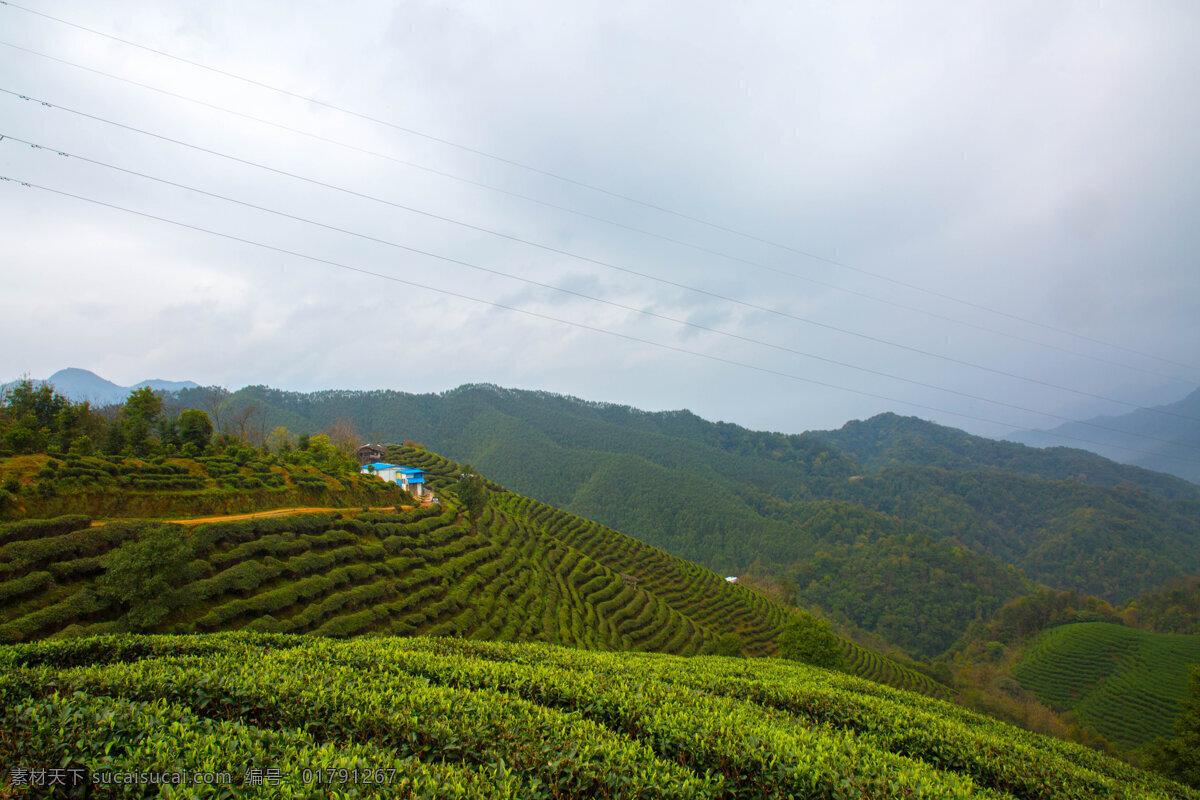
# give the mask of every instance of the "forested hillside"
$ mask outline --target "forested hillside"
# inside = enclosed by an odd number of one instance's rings
[[[367,441],[416,441],[461,461],[469,461],[513,490],[618,529],[722,573],[758,572],[793,584],[796,598],[919,655],[935,655],[950,646],[972,620],[987,616],[1037,583],[1094,594],[1116,604],[1200,569],[1200,488],[1170,476],[1121,465],[1080,450],[1035,448],[988,440],[911,418],[884,415],[830,432],[789,435],[751,431],[729,423],[710,423],[686,411],[653,413],[537,392],[468,386],[436,395],[372,392],[287,393],[253,386],[222,399],[229,413],[258,413],[262,430],[316,431],[346,421]],[[177,397],[183,405],[213,404],[212,390],[192,390]]]
[[[898,465],[937,467],[949,470],[971,470],[988,469],[1057,481],[1068,480],[1099,487],[1127,486],[1170,499],[1196,499],[1199,495],[1196,485],[1174,476],[1108,460],[1086,450],[1064,445],[1064,440],[1048,437],[1043,448],[1023,446],[977,436],[916,418],[885,413],[864,421],[852,421],[835,431],[814,432],[817,438],[830,443],[872,472]],[[1096,435],[1087,429],[1084,439]]]

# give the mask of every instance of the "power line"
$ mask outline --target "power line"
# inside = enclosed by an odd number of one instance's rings
[[[376,151],[354,145],[270,120],[221,106],[6,42],[0,41],[2,45],[48,60],[244,119],[333,145],[497,193],[653,238],[832,290],[983,332],[1105,364],[1173,380],[1192,385],[1192,380],[1175,375],[1082,352],[1051,343],[1028,338],[1011,333],[833,284],[712,248],[620,222],[482,182]],[[1155,409],[1131,404],[1135,408],[1150,410]]]
[[[739,230],[708,220],[646,201],[456,142],[332,103],[277,87],[233,72],[220,69],[161,50],[19,5],[8,0],[0,0],[0,4],[203,70],[353,117],[557,180],[561,182],[631,203],[746,239],[800,255],[818,261],[965,306],[1092,343],[1194,370],[1200,370],[1200,366],[1176,361],[1074,332],[901,280]]]
[[[811,384],[971,420],[1000,426],[1010,429],[1017,427],[1011,423],[847,387],[807,377],[668,344],[572,320],[565,319],[437,287],[358,267],[164,217],[8,176],[0,175],[0,180],[139,216],[179,227],[341,269],[532,317],[693,356],[715,362]],[[1097,442],[1055,432],[1046,432],[1058,438],[1088,444],[1110,447],[1141,455],[1151,455],[1187,463],[1192,461],[1176,456]]]
[[[987,403],[1120,434],[1127,433],[1119,429],[965,392],[900,376],[811,353],[632,306],[487,267],[299,216],[133,170],[8,135],[0,135],[0,141],[17,142],[38,150],[74,159],[137,177],[306,224],[491,274],[668,322],[743,342],[813,359],[870,374]],[[1131,435],[1165,444],[1177,444],[1173,441],[1144,434]]]
[[[60,105],[28,96],[0,87],[0,92],[45,107],[59,110],[237,163],[420,215],[606,268],[751,309],[951,363],[976,369],[1009,378],[1153,413],[1200,422],[1187,416],[1069,387],[933,352],[829,324],[660,277],[646,272],[581,255],[398,203],[231,155]],[[1034,411],[1032,412],[1075,422],[1072,418]],[[830,360],[835,363],[857,369],[852,365]],[[1032,411],[1018,406],[1011,407]]]

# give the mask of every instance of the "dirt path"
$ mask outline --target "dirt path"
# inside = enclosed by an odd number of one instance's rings
[[[257,512],[212,516],[196,518],[172,519],[161,521],[174,524],[194,525],[206,523],[236,521],[266,517],[282,516],[305,513],[320,513],[339,512],[350,515],[361,512],[361,508],[344,508],[300,507],[268,510]],[[394,506],[370,507],[370,511],[394,511]],[[118,520],[93,520],[90,526],[94,527]],[[410,510],[413,506],[401,506],[402,510]]]
[[[166,520],[170,523],[188,525],[216,522],[236,521],[264,517],[282,516],[305,513],[319,513],[340,512],[350,515],[361,512],[361,508],[350,509],[346,508],[332,508],[305,507],[299,508],[276,509],[265,511],[231,515],[212,516],[208,517]],[[370,511],[394,511],[394,506],[371,507]],[[412,506],[402,506],[402,510],[409,510]]]

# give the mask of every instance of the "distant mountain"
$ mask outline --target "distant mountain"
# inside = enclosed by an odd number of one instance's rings
[[[1135,487],[1166,498],[1199,498],[1200,492],[1195,484],[1151,468],[1122,464],[1088,450],[1056,446],[1061,440],[1047,435],[1047,444],[1028,445],[985,438],[916,418],[884,413],[865,421],[852,421],[835,431],[815,432],[811,435],[828,442],[872,472],[899,465],[938,467],[951,470],[992,469],[1052,480],[1068,480],[1100,487]]]
[[[37,383],[50,383],[58,393],[77,402],[88,401],[94,406],[101,406],[122,403],[133,390],[148,386],[156,391],[177,391],[190,388],[196,388],[200,385],[191,381],[146,380],[131,386],[120,386],[99,376],[88,370],[77,368],[67,368],[57,372],[46,379],[33,381]],[[13,381],[3,386],[8,387],[14,385],[17,381]]]
[[[1200,388],[1181,400],[1149,410],[1137,410],[1120,416],[1099,416],[1080,423],[1068,423],[1049,430],[1018,431],[1007,436],[1009,440],[1039,447],[1061,444],[1062,439],[1052,434],[1061,434],[1097,442],[1087,449],[1113,460],[1182,477],[1194,483],[1200,483]],[[1092,427],[1089,423],[1111,429],[1117,432]],[[1146,436],[1167,441],[1159,442],[1148,440]]]
[[[1200,569],[1200,488],[1177,478],[1111,462],[1082,450],[1043,450],[974,436],[920,420],[887,414],[833,431],[786,435],[709,422],[687,411],[651,412],[546,393],[474,384],[438,394],[337,391],[304,394],[250,386],[231,395],[221,415],[254,405],[262,414],[257,424],[265,431],[282,424],[296,433],[315,433],[341,419],[352,420],[365,440],[385,443],[413,440],[486,472],[516,492],[595,520],[726,575],[750,574],[789,583],[795,600],[883,637],[913,654],[930,655],[947,649],[974,619],[990,615],[1009,599],[1028,593],[1035,584],[1087,592],[1117,603]],[[202,391],[184,390],[172,398],[177,405],[207,408],[212,398]]]

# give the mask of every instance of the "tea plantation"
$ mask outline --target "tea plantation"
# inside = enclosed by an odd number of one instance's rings
[[[108,636],[0,646],[0,763],[12,766],[6,779],[15,791],[63,767],[61,774],[91,783],[92,797],[346,797],[558,799],[627,798],[1198,798],[1199,794],[1085,748],[1025,732],[950,704],[837,673],[779,660],[584,651],[539,643],[497,643],[448,638],[359,637],[347,640],[274,634],[226,633],[205,636]],[[131,773],[177,781],[185,774],[200,782],[183,785],[117,785],[113,775]]]
[[[82,513],[95,517],[182,517],[247,512],[275,508],[319,506],[391,505],[404,499],[395,486],[322,461],[319,448],[288,461],[252,448],[232,446],[221,452],[191,457],[168,457],[140,458],[120,455],[34,454],[0,457],[0,520]]]
[[[617,532],[496,487],[474,534],[453,503],[450,478],[460,467],[425,451],[414,451],[405,460],[429,471],[431,486],[445,502],[402,512],[324,513],[183,526],[152,522],[123,522],[92,526],[84,515],[0,525],[0,643],[128,631],[183,634],[238,630],[344,637],[359,634],[434,635],[505,641],[541,641],[592,650],[635,650],[689,655],[714,652],[721,634],[737,634],[747,655],[768,655],[789,612],[758,594]],[[864,677],[937,696],[948,694],[942,684],[846,641],[848,669]],[[136,564],[139,551],[151,572],[124,595],[114,586],[115,564]],[[178,548],[171,566],[166,551]]]
[[[1022,686],[1037,693],[1040,699],[1055,708],[1073,711],[1082,721],[1114,743],[1127,748],[1143,745],[1157,737],[1169,737],[1187,694],[1188,666],[1200,663],[1200,636],[1149,632],[1109,623],[1088,622],[1053,627],[1034,640],[1012,672]]]

